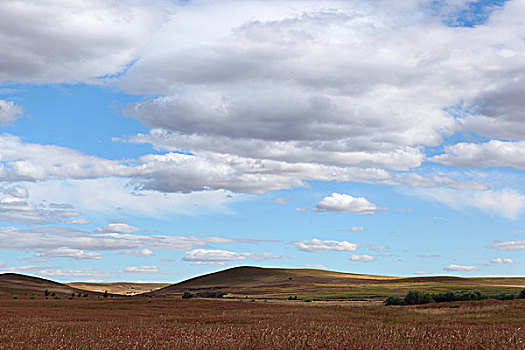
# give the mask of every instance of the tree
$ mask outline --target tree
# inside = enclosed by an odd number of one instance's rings
[[[185,291],[182,296],[182,299],[189,299],[193,297],[193,294],[187,291]]]
[[[104,298],[107,298],[108,297],[108,293],[107,290],[106,290],[103,295]]]
[[[44,293],[47,298],[51,293],[48,289],[45,289]]]

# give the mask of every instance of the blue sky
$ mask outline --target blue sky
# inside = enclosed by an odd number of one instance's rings
[[[62,281],[177,281],[233,266],[308,267],[380,275],[522,276],[525,253],[525,107],[525,47],[525,1],[320,1],[73,1],[47,0],[36,3],[6,0],[0,4],[0,40],[3,44],[0,72],[0,271],[25,273]]]

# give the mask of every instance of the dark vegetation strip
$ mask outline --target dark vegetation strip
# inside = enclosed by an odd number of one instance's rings
[[[385,301],[385,305],[413,305],[444,302],[459,301],[472,301],[488,299],[506,300],[519,299],[525,299],[525,288],[518,293],[504,293],[492,294],[482,293],[478,291],[448,291],[440,293],[430,293],[419,291],[408,291],[404,297],[394,296],[389,296]]]

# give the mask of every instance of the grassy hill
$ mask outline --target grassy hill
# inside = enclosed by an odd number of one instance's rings
[[[97,295],[98,296],[103,294],[84,290],[79,288],[71,287],[67,285],[42,278],[36,277],[13,273],[5,273],[0,275],[0,296],[5,297],[7,296],[12,297],[13,295],[20,296],[34,296],[39,298],[44,297],[44,292],[46,289],[58,296],[65,297],[71,296],[72,292],[76,294],[81,293],[82,295],[87,294],[91,296]]]
[[[449,290],[477,290],[487,293],[515,293],[525,287],[525,278],[464,278],[449,276],[403,278],[399,277],[354,274],[312,269],[291,269],[248,267],[237,267],[197,277],[150,292],[142,295],[156,297],[179,296],[187,291],[198,296],[211,297],[223,294],[228,297],[285,298],[296,295],[301,299],[356,299],[383,298],[390,295],[403,295],[409,290],[419,290],[433,292],[439,292]]]
[[[102,283],[95,283],[77,282],[72,283],[67,283],[68,286],[85,290],[99,292],[103,293],[104,291],[108,291],[108,293],[119,295],[125,295],[130,296],[134,295],[153,291],[171,285],[168,283],[136,283],[124,282]]]

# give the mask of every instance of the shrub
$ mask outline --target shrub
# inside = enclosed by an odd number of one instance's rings
[[[384,301],[385,305],[404,305],[404,298],[403,298],[396,296],[390,296]]]
[[[35,296],[33,295],[29,298],[31,299],[35,299]]]
[[[289,296],[288,300],[298,300],[298,299],[297,295],[293,296]]]
[[[13,295],[13,299],[17,299],[19,298],[15,295],[14,297]]]
[[[109,294],[108,294],[107,290],[106,290],[103,295],[104,298],[107,298]]]
[[[89,295],[85,293],[83,296],[85,297],[83,298],[87,298],[88,296]]]
[[[525,299],[525,288],[523,289],[517,294],[517,298],[520,299]]]
[[[500,293],[492,296],[492,298],[500,300],[511,300],[515,298],[517,296],[514,294],[510,293],[508,294],[504,293]]]
[[[407,305],[425,304],[434,302],[434,300],[430,294],[422,292],[416,291],[409,291],[404,298],[404,303]]]
[[[187,291],[185,291],[182,296],[182,299],[189,299],[193,297],[193,294]]]
[[[52,292],[50,295],[53,297],[57,296],[56,295],[55,292]]]
[[[48,289],[45,289],[44,294],[47,298],[51,293]]]
[[[83,296],[81,295],[83,294],[79,292],[77,295],[79,297]]]

